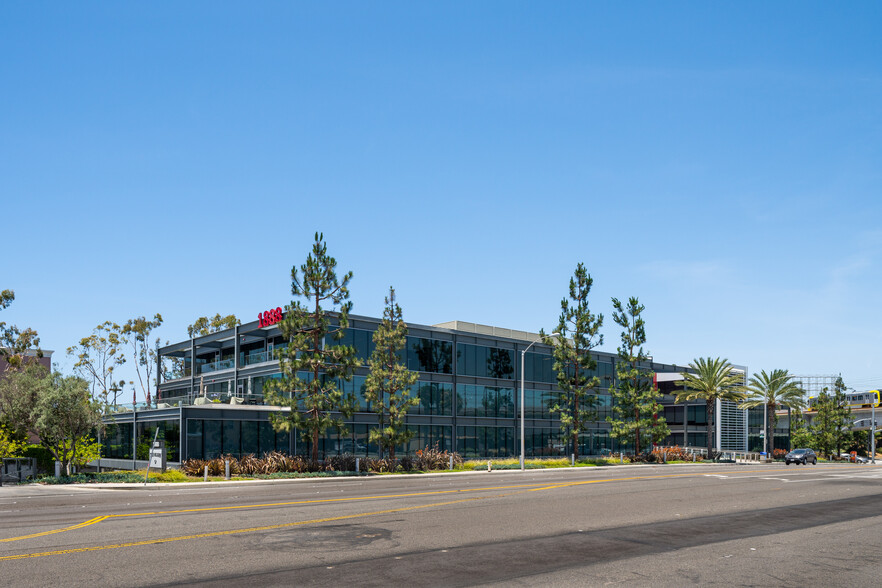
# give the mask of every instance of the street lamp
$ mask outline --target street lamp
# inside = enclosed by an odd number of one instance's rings
[[[524,349],[521,352],[520,406],[520,467],[521,471],[525,471],[525,366],[525,354],[532,346],[541,340],[541,338],[534,341]],[[559,336],[561,332],[555,331],[549,337]]]

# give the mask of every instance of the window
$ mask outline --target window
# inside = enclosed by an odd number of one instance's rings
[[[426,338],[407,337],[406,356],[406,365],[409,370],[436,373],[452,374],[452,343],[448,341],[425,339]]]
[[[687,424],[697,426],[708,424],[706,406],[687,406]]]
[[[463,375],[504,379],[514,379],[514,351],[510,349],[495,348],[459,343],[457,347],[457,374]]]

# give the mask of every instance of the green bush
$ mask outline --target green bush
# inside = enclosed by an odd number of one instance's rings
[[[189,480],[184,473],[178,470],[170,469],[163,473],[149,473],[149,479],[154,482],[171,483],[185,482]]]
[[[23,453],[23,457],[34,458],[37,460],[38,471],[48,473],[54,473],[54,458],[48,449],[40,445],[34,444],[27,447]]]
[[[42,476],[35,479],[34,482],[44,484],[71,484],[94,483],[129,483],[144,482],[144,475],[134,472],[104,472],[100,473],[82,473],[56,478],[53,476]],[[155,482],[156,478],[151,478],[148,482]]]

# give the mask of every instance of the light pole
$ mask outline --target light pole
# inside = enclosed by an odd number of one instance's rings
[[[521,351],[521,368],[520,391],[520,467],[521,471],[525,471],[525,355],[528,350],[542,339],[537,339]],[[549,336],[551,337],[558,336],[561,334],[556,331]]]

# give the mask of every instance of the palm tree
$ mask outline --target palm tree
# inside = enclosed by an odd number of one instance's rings
[[[746,389],[747,397],[739,406],[748,409],[766,405],[765,437],[768,441],[769,455],[774,452],[774,437],[773,432],[777,424],[778,419],[775,411],[779,405],[787,406],[793,409],[802,410],[806,407],[802,389],[793,380],[793,375],[789,374],[788,370],[776,369],[767,374],[763,369],[758,376],[752,376]]]
[[[709,358],[698,358],[689,364],[690,372],[683,373],[682,392],[675,392],[677,403],[698,399],[705,400],[707,415],[707,445],[708,457],[711,457],[713,448],[711,423],[715,406],[717,400],[740,401],[744,399],[743,388],[743,376],[734,369],[727,359]]]

